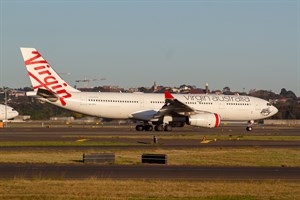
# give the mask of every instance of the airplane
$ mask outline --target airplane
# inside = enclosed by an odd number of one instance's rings
[[[0,104],[0,120],[5,120],[14,118],[20,114],[16,111],[16,110],[11,107],[6,105]]]
[[[151,93],[121,93],[99,92],[82,92],[72,87],[62,79],[36,49],[32,48],[20,48],[34,91],[28,92],[27,95],[69,110],[88,115],[102,118],[119,119],[129,119],[138,122],[136,126],[136,131],[171,131],[173,127],[182,127],[186,125],[211,128],[218,127],[221,121],[241,121],[248,122],[246,130],[251,132],[254,120],[258,120],[273,116],[278,112],[277,108],[267,101],[254,97],[247,96],[227,95],[203,94],[172,94],[167,91],[163,94]]]

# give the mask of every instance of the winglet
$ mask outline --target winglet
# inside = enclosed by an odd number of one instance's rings
[[[164,94],[165,95],[165,99],[174,99],[173,95],[169,92],[167,91],[165,91]]]

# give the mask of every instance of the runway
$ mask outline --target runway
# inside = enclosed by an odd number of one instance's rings
[[[205,180],[264,180],[268,179],[273,180],[300,180],[300,167],[288,168],[290,167],[208,167],[186,166],[169,166],[147,165],[135,166],[121,165],[92,165],[88,164],[64,165],[29,164],[0,164],[0,178],[3,179],[52,179],[75,179],[98,178],[121,179],[182,179]]]
[[[79,149],[77,150],[100,149],[138,149],[161,148],[169,149],[176,148],[205,148],[228,147],[256,147],[279,148],[300,148],[300,127],[284,127],[258,126],[251,132],[246,132],[243,126],[225,126],[214,129],[198,128],[183,127],[185,128],[177,128],[170,132],[136,132],[132,127],[112,128],[103,128],[99,127],[95,128],[23,128],[14,128],[0,129],[0,142],[17,142],[12,146],[0,145],[0,151],[29,149],[36,150],[41,149],[58,150]],[[236,140],[237,137],[248,137],[246,136],[268,137],[266,136],[283,137],[299,137],[299,140],[248,140],[244,139],[240,140]],[[80,145],[73,145],[63,146],[53,144],[49,146],[41,146],[37,142],[75,142],[82,139],[86,141]],[[206,143],[200,143],[204,136],[209,138],[211,135],[216,136],[224,136],[228,138]],[[153,145],[153,137],[155,134],[158,138],[159,145]],[[34,145],[18,145],[18,142],[28,142],[37,143]],[[83,145],[90,142],[95,142],[100,144],[98,145]],[[110,146],[104,146],[99,143],[111,142]],[[126,145],[117,145],[121,143]]]
[[[91,134],[112,135],[128,135],[133,136],[158,134],[159,135],[168,135],[172,134],[176,135],[185,134],[225,134],[238,135],[242,134],[247,135],[279,135],[300,136],[300,126],[281,126],[263,125],[259,125],[253,126],[253,131],[249,132],[245,130],[246,125],[228,125],[210,129],[211,128],[204,128],[198,127],[188,126],[181,128],[175,128],[170,132],[157,132],[153,131],[149,132],[143,131],[140,132],[136,131],[134,126],[91,126],[87,126],[83,127],[79,126],[50,126],[49,128],[45,127],[22,127],[21,125],[17,127],[13,127],[5,128],[0,129],[0,135],[7,133],[21,134],[28,133],[36,136],[40,134],[42,138],[44,133],[50,137],[63,134],[62,133],[79,135],[84,133]]]

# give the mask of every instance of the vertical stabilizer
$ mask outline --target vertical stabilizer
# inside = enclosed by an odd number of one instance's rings
[[[81,92],[70,86],[63,80],[61,78],[50,65],[41,55],[36,49],[32,48],[21,48],[21,50],[26,67],[34,90],[36,91],[39,89],[44,89],[58,95],[63,106],[65,104],[64,98],[69,98],[72,96],[69,92]]]

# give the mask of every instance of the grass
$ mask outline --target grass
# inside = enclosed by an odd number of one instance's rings
[[[168,165],[186,165],[209,166],[265,166],[263,167],[272,166],[286,166],[293,167],[300,166],[300,149],[285,149],[263,148],[252,148],[248,147],[246,148],[218,148],[214,149],[210,148],[190,149],[174,149],[170,150],[166,149],[142,149],[122,150],[118,149],[114,150],[87,150],[83,151],[73,150],[58,150],[53,152],[47,150],[21,151],[1,151],[0,163],[8,162],[17,163],[77,163],[82,160],[83,153],[115,153],[116,157],[116,164],[135,165],[141,163],[141,155],[144,153],[150,153],[167,154],[168,158]]]
[[[168,164],[173,165],[186,165],[209,166],[276,166],[300,166],[300,149],[279,149],[281,150],[269,148],[265,149],[257,148],[232,148],[212,149],[208,148],[206,149],[179,149],[165,150],[161,149],[151,150],[137,150],[131,151],[127,150],[119,151],[115,151],[117,158],[117,164],[136,164],[140,163],[140,158],[141,154],[146,153],[150,153],[167,154],[168,158]]]
[[[165,135],[159,135],[159,139],[185,139],[202,140],[204,136],[205,138],[209,140],[215,140],[213,139],[222,140],[237,140],[235,139],[244,140],[257,140],[264,141],[268,140],[275,141],[300,141],[300,136],[290,136],[268,135],[257,136],[253,135],[233,135],[235,136],[223,135],[201,134],[193,135],[195,134],[190,134],[170,135],[172,134],[167,135],[163,134]],[[68,136],[63,136],[63,138],[70,138],[79,139],[83,138],[88,139],[147,139],[151,140],[153,137],[152,135],[146,136],[148,135],[127,136],[100,136],[102,135],[97,136],[75,135],[66,135]]]
[[[262,200],[266,199],[279,200],[291,200],[300,198],[300,182],[278,181],[196,181],[174,180],[121,180],[99,179],[71,180],[29,180],[18,179],[14,180],[0,180],[0,198],[3,199],[61,199],[65,200],[72,199],[158,199],[180,199],[227,200]]]

